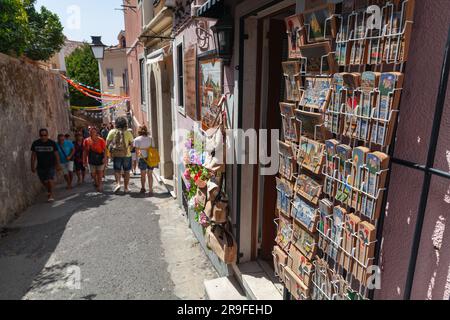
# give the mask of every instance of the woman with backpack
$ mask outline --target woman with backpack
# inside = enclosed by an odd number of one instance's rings
[[[99,136],[97,128],[91,126],[90,131],[90,137],[86,139],[83,144],[84,148],[84,155],[83,157],[85,166],[89,165],[90,170],[94,180],[94,183],[98,192],[103,192],[103,179],[102,181],[105,165],[106,167],[106,141]]]
[[[152,195],[153,185],[153,171],[155,168],[149,166],[146,160],[148,156],[148,152],[149,148],[153,145],[151,136],[150,138],[149,135],[148,128],[144,125],[139,127],[138,132],[139,137],[134,140],[133,144],[136,149],[139,158],[138,165],[140,170],[141,176],[141,195],[146,193],[146,179],[148,176],[149,195]]]
[[[118,192],[121,188],[121,182],[122,170],[124,175],[124,189],[125,193],[129,193],[130,172],[132,168],[132,160],[131,149],[133,141],[133,134],[127,130],[128,123],[126,118],[120,117],[115,122],[116,129],[110,131],[107,138],[107,142],[108,150],[112,159],[115,173],[116,187],[114,188],[114,192]]]

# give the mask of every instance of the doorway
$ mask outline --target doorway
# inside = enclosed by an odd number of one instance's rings
[[[282,129],[282,121],[279,108],[279,103],[284,101],[285,97],[285,84],[283,75],[282,62],[288,60],[288,41],[285,23],[285,18],[295,14],[295,5],[277,12],[263,19],[259,25],[260,40],[262,44],[257,46],[262,50],[261,55],[261,63],[260,102],[259,129],[266,129],[270,132],[277,129],[281,135]],[[275,244],[276,228],[275,219],[277,218],[276,213],[276,176],[264,176],[260,174],[260,170],[256,171],[258,183],[257,182],[258,208],[258,258],[264,260],[273,260],[272,253]],[[269,134],[265,142],[268,147],[268,155],[278,150],[271,150],[271,135]],[[272,262],[268,264],[272,267]]]

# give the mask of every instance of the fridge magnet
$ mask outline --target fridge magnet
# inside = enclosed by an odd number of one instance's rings
[[[289,141],[298,142],[299,136],[299,132],[297,124],[295,120],[295,116],[294,111],[296,109],[296,105],[291,103],[280,103],[280,112],[282,116],[283,127],[284,139]]]
[[[322,191],[322,185],[314,179],[304,174],[300,174],[296,179],[296,182],[294,187],[294,191],[299,194],[304,198],[309,201],[315,205],[317,205],[319,201]]]
[[[297,14],[286,18],[285,21],[288,37],[288,51],[289,51],[288,55],[289,59],[297,59],[301,57],[300,51],[299,47],[305,43],[305,31],[302,27],[303,24],[301,20],[301,16]]]
[[[294,198],[292,203],[291,214],[292,218],[293,218],[309,231],[309,232],[314,233],[316,229],[316,225],[319,217],[318,216],[316,208],[310,205],[303,200],[298,195],[294,195]]]
[[[307,287],[310,287],[313,269],[313,265],[295,246],[291,246],[289,250],[288,266],[300,279]]]
[[[298,222],[294,221],[293,224],[292,242],[301,252],[308,260],[312,260],[316,253],[317,247],[317,241],[316,237],[312,235],[301,226]]]
[[[323,144],[307,138],[302,136],[300,140],[300,145],[298,151],[297,161],[300,166],[310,171],[315,174],[319,174],[321,172],[321,168],[323,163],[325,146]]]
[[[285,80],[286,94],[286,99],[290,101],[300,101],[301,95],[301,89],[302,85],[301,80],[301,66],[300,62],[296,61],[287,61],[282,63]]]

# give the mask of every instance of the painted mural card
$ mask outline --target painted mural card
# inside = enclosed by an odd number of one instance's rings
[[[325,112],[328,106],[329,100],[330,102],[331,88],[331,78],[317,78],[314,84],[314,89],[316,96],[316,102],[315,104],[321,112]]]
[[[316,108],[315,105],[315,97],[314,86],[315,78],[311,77],[305,77],[304,93],[300,102],[300,106],[305,107],[312,108]]]
[[[371,117],[372,111],[375,107],[375,105],[377,94],[375,90],[379,85],[380,73],[367,71],[361,74],[361,98],[358,113],[359,117],[356,131],[356,135],[358,139],[365,141],[369,141],[370,133],[370,126],[371,122],[369,118]]]
[[[219,125],[218,116],[220,116],[221,110],[221,106],[219,106],[223,91],[223,64],[221,59],[213,58],[207,59],[200,59],[198,63],[199,65],[198,69],[199,75],[198,84],[199,88],[198,92],[199,102],[201,112],[202,126],[205,131],[211,128],[213,128]]]
[[[285,178],[289,180],[292,180],[294,175],[294,156],[291,145],[286,143],[282,141],[279,141],[279,152],[280,160],[279,173]]]
[[[319,201],[319,220],[317,229],[320,231],[320,236],[318,245],[320,249],[324,252],[328,252],[329,244],[327,237],[330,237],[333,208],[333,203],[328,199],[325,198]]]
[[[384,188],[386,179],[386,172],[381,172],[389,167],[389,156],[381,152],[374,152],[367,155],[366,163],[367,169],[364,186],[363,190],[371,196],[363,196],[361,207],[361,213],[371,219],[376,219],[380,213],[382,198],[379,193],[380,189]]]
[[[283,216],[284,215],[279,215],[277,234],[275,241],[283,250],[288,250],[293,235],[293,231],[291,219],[289,219]]]
[[[360,210],[361,200],[362,194],[355,190],[360,190],[364,181],[364,167],[366,163],[366,159],[371,149],[364,147],[358,147],[353,149],[352,162],[352,168],[349,183],[356,189],[352,189],[351,197],[349,200],[348,205],[358,211]]]
[[[287,267],[285,269],[285,280],[286,288],[291,294],[294,300],[309,300],[310,298],[310,294],[309,289],[301,280],[295,273],[291,268]]]
[[[333,15],[335,9],[334,5],[324,4],[326,5],[319,6],[309,10],[305,10],[304,14],[304,24],[308,33],[307,34],[307,39],[309,43],[310,43],[328,40],[336,36],[336,23],[335,19]]]
[[[301,101],[301,90],[302,85],[301,76],[301,65],[299,61],[287,61],[282,63],[285,80],[286,94],[286,99],[290,101]]]
[[[288,266],[300,279],[304,283],[306,287],[310,287],[313,269],[313,265],[295,246],[291,246],[289,252],[288,262]]]
[[[316,205],[318,204],[322,191],[323,187],[321,183],[310,177],[304,174],[302,174],[297,177],[295,186],[294,191],[299,194],[307,200]]]
[[[343,231],[344,225],[344,219],[347,212],[345,209],[339,206],[333,207],[333,220],[331,226],[330,239],[331,237],[332,242],[330,245],[328,254],[334,261],[338,262],[339,255],[341,250],[340,249],[342,242]]]
[[[305,32],[303,26],[302,16],[296,14],[285,19],[286,28],[288,36],[288,51],[289,51],[288,55],[289,59],[297,59],[301,57],[300,50],[300,46],[305,43]]]
[[[300,47],[300,52],[301,56],[305,59],[307,73],[314,74],[332,74],[336,71],[335,60],[331,48],[330,43],[327,41],[312,44],[304,45]]]
[[[291,202],[293,195],[292,187],[289,182],[283,180],[277,177],[276,179],[277,199],[277,208],[279,211],[287,216],[290,216],[291,204]]]
[[[292,242],[301,252],[308,260],[312,260],[316,253],[317,249],[317,240],[315,236],[311,234],[298,223],[299,222],[293,221],[293,227]]]
[[[293,218],[309,231],[309,232],[314,233],[316,229],[316,226],[319,216],[318,216],[316,208],[304,201],[299,195],[295,195],[292,203],[291,212],[291,217]]]
[[[280,246],[276,245],[275,244],[273,251],[274,268],[275,274],[279,277],[280,281],[284,281],[284,269],[285,267],[288,263],[288,255]]]
[[[353,259],[352,255],[354,255],[356,251],[355,252],[356,244],[356,239],[357,239],[355,235],[358,230],[358,226],[361,221],[359,217],[353,214],[346,214],[344,220],[344,233],[342,242],[342,246],[345,251],[340,258],[340,265],[348,272],[352,272],[353,268]]]
[[[280,111],[282,117],[283,127],[284,139],[290,141],[294,142],[298,142],[299,136],[299,129],[296,122],[294,110],[296,109],[296,104],[288,103],[279,103]]]
[[[376,230],[375,226],[367,222],[362,222],[358,224],[358,235],[356,255],[357,259],[362,265],[358,263],[356,266],[354,274],[357,279],[361,281],[365,281],[367,268],[372,264],[372,259],[374,256],[375,250]]]
[[[349,177],[351,173],[351,166],[350,162],[352,155],[352,148],[347,145],[341,144],[336,147],[336,153],[338,160],[338,177],[339,181],[335,199],[343,203],[347,203],[347,202],[350,197],[351,191],[351,187],[349,183],[348,184]]]
[[[319,174],[323,165],[325,145],[314,140],[309,139],[305,137],[301,137],[300,141],[300,145],[298,150],[297,161],[300,166],[314,173],[315,174]]]
[[[324,186],[324,193],[328,195],[334,199],[336,192],[336,182],[333,178],[337,177],[335,174],[338,167],[337,162],[335,157],[336,153],[336,148],[338,144],[339,146],[339,141],[335,140],[336,139],[333,139],[325,141],[325,152],[326,156],[325,169],[326,175]]]

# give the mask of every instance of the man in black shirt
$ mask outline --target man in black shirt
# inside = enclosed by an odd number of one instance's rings
[[[47,188],[48,194],[48,202],[54,202],[53,194],[53,190],[54,180],[56,173],[56,169],[60,167],[59,156],[57,147],[56,143],[48,138],[48,129],[42,129],[39,131],[40,139],[33,142],[31,149],[32,153],[31,160],[31,169],[33,173],[37,173],[40,180],[43,185]]]

